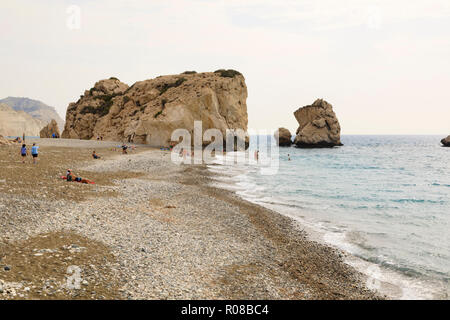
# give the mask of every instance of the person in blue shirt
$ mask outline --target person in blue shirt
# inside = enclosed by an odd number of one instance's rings
[[[101,158],[97,153],[96,155],[95,149],[92,154],[92,157],[95,159],[100,159]]]
[[[37,163],[38,153],[38,148],[39,148],[34,142],[33,145],[31,149],[31,154],[33,158],[33,164],[36,164]]]
[[[26,157],[28,153],[26,146],[26,144],[23,144],[21,148],[20,154],[21,154],[23,161],[21,162],[25,163]]]

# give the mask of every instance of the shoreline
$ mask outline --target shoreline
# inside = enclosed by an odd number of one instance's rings
[[[258,179],[249,179],[255,173],[255,168],[238,169],[218,164],[208,165],[208,169],[213,175],[213,185],[237,194],[240,198],[273,211],[295,221],[298,225],[299,230],[306,233],[309,240],[334,248],[345,255],[344,262],[363,275],[364,281],[380,295],[386,299],[405,300],[418,300],[443,299],[447,298],[445,286],[440,280],[422,275],[415,277],[404,273],[398,269],[375,262],[358,253],[357,244],[351,242],[347,233],[341,230],[338,234],[335,229],[327,228],[311,219],[311,213],[306,214],[306,209],[291,205],[287,202],[282,202],[284,199],[271,194],[270,189],[264,187],[260,184],[255,184]]]
[[[244,196],[238,195],[244,200],[272,211],[294,221],[296,225],[297,230],[306,234],[309,241],[316,242],[322,245],[331,247],[341,253],[344,257],[343,262],[361,274],[362,281],[370,284],[376,287],[374,291],[385,299],[402,300],[422,300],[443,299],[443,297],[428,287],[424,290],[424,283],[419,279],[411,279],[396,270],[386,268],[374,262],[370,262],[346,248],[355,245],[344,239],[332,237],[333,234],[321,229],[308,220],[304,217],[301,218],[292,213],[290,213],[279,206],[273,205],[271,206],[259,203],[250,199],[246,199]],[[224,186],[218,188],[223,188],[228,189]],[[368,277],[372,277],[370,281]],[[428,286],[432,285],[428,282]]]
[[[210,186],[211,177],[205,166],[178,166],[170,163],[170,153],[154,149],[138,150],[136,154],[121,155],[109,150],[111,143],[66,141],[70,144],[81,144],[76,147],[86,149],[86,161],[77,149],[64,146],[65,141],[59,141],[60,146],[54,147],[51,140],[40,139],[44,161],[55,159],[54,153],[65,151],[58,163],[44,169],[53,177],[38,190],[19,185],[0,186],[0,224],[6,235],[0,236],[0,247],[7,248],[25,242],[31,251],[23,253],[27,259],[20,258],[14,251],[0,261],[0,267],[10,263],[11,271],[0,270],[0,277],[3,287],[16,287],[15,296],[0,294],[0,299],[77,299],[352,299],[380,299],[380,295],[365,288],[363,275],[345,263],[342,252],[328,246],[309,240],[306,234],[297,228],[295,221],[279,213],[241,199],[236,193]],[[59,171],[68,165],[88,178],[94,178],[98,184],[91,186],[55,181]],[[77,259],[87,284],[76,290],[65,288],[64,284],[68,277],[66,270]],[[41,274],[55,283],[46,289],[38,279],[29,281],[23,275],[36,273],[31,265],[42,265],[43,258],[46,264],[58,266]],[[106,157],[98,162],[88,158],[93,147]],[[12,169],[21,167],[12,154],[5,160]],[[62,247],[69,247],[68,252],[81,257],[63,256]],[[43,245],[42,234],[47,239],[63,239]],[[39,193],[49,187],[59,192]],[[23,216],[11,212],[14,205]],[[0,180],[8,174],[0,169]],[[77,157],[76,161],[68,161],[72,154]],[[0,148],[3,157],[8,147]],[[58,242],[57,247],[48,248],[54,242]],[[84,249],[79,252],[72,247]]]
[[[239,203],[239,207],[246,209],[245,213],[253,217],[254,221],[269,238],[273,239],[283,245],[288,245],[293,251],[298,250],[305,254],[305,248],[306,244],[311,249],[312,255],[316,255],[314,258],[324,259],[327,264],[336,264],[335,276],[341,276],[340,272],[344,272],[346,277],[353,278],[349,282],[353,281],[360,282],[355,286],[364,291],[367,289],[364,284],[367,280],[365,275],[357,271],[345,261],[347,257],[347,253],[324,242],[313,240],[311,235],[306,231],[307,229],[300,221],[282,213],[274,209],[271,209],[243,198],[234,191],[227,190],[220,187],[209,186],[210,192],[220,194],[219,198],[229,201]],[[299,272],[298,265],[296,261],[290,261],[291,265],[283,266],[291,269],[295,269],[294,273]],[[384,298],[377,292],[369,290],[373,297],[377,299]],[[323,275],[326,268],[320,268],[316,275],[311,275],[311,277],[316,278],[316,276]],[[336,299],[336,297],[327,297],[324,299]],[[254,214],[247,210],[255,210]],[[319,283],[324,284],[320,280]],[[209,183],[212,180],[208,179]]]

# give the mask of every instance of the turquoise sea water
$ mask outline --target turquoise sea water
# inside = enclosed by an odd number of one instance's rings
[[[220,182],[228,185],[244,198],[279,211],[301,221],[305,225],[319,234],[322,240],[348,251],[362,262],[360,272],[367,268],[367,263],[378,266],[384,275],[383,281],[395,283],[394,296],[398,298],[449,298],[450,270],[450,148],[441,147],[439,141],[444,136],[342,136],[343,147],[328,149],[313,149],[279,148],[279,169],[277,175],[262,175],[257,165],[247,164],[224,166],[211,166],[211,170],[221,173],[223,177]],[[255,140],[253,136],[250,149],[255,148]]]

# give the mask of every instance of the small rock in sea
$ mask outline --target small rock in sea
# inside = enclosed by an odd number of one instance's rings
[[[284,128],[279,128],[274,134],[275,139],[279,146],[284,147],[288,147],[292,145],[292,140],[291,142],[292,135],[290,131],[288,129]]]
[[[448,137],[441,140],[442,145],[445,147],[450,147],[450,136],[448,136]]]

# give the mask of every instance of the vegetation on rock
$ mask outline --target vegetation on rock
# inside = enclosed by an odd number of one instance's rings
[[[160,115],[161,115],[163,111],[162,110],[158,112],[154,115],[154,118],[156,118]]]
[[[184,78],[179,78],[173,83],[165,83],[159,87],[158,88],[160,91],[160,95],[164,94],[168,89],[180,86],[186,79]]]
[[[226,70],[224,69],[220,69],[218,70],[217,70],[213,73],[217,73],[220,74],[221,77],[224,77],[233,78],[238,75],[242,75],[241,73],[235,70],[231,69]]]

